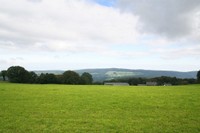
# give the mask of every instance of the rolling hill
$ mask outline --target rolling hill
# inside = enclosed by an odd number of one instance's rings
[[[80,74],[84,72],[87,72],[93,75],[94,81],[100,81],[109,80],[117,78],[134,77],[141,77],[150,78],[164,76],[174,77],[181,78],[196,78],[196,75],[197,71],[183,72],[174,71],[170,71],[148,70],[137,70],[129,69],[113,68],[110,68],[106,69],[90,69],[76,70],[76,72]]]
[[[113,68],[106,68],[104,69],[89,69],[73,70],[75,71],[81,75],[83,72],[87,72],[91,74],[92,75],[95,82],[101,82],[107,80],[115,79],[117,78],[134,77],[141,77],[150,78],[164,76],[174,77],[181,78],[196,78],[197,71],[182,72],[176,71],[170,71],[152,70],[147,70],[135,69],[137,70],[131,69]],[[61,74],[65,71],[59,70],[52,70],[48,71],[34,71],[38,74],[43,73],[48,73]]]

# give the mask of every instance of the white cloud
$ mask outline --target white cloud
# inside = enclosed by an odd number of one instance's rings
[[[177,60],[177,62],[180,58],[180,60],[184,59],[188,61],[188,65],[189,64],[193,62],[189,62],[194,59],[195,60],[195,64],[199,64],[200,58],[200,46],[196,45],[191,46],[193,47],[188,47],[187,45],[182,47],[176,47],[178,48],[173,47],[169,48],[171,47],[165,48],[166,47],[161,48],[157,47],[159,48],[156,48],[149,50],[156,55],[162,58],[166,61],[167,60]]]
[[[168,38],[173,39],[182,38],[190,36],[200,35],[199,25],[200,25],[199,15],[200,7],[200,1],[198,0],[146,0],[118,0],[118,7],[123,11],[125,11],[133,13],[134,15],[138,15],[142,28],[142,32],[152,33],[168,37]]]
[[[4,41],[11,41],[17,46],[22,47],[26,47],[26,45],[35,45],[36,48],[39,45],[47,47],[47,49],[56,50],[66,50],[76,49],[80,46],[102,45],[119,44],[134,43],[137,39],[138,33],[136,27],[138,18],[128,13],[122,15],[119,10],[114,8],[110,8],[102,6],[92,3],[87,3],[87,1],[77,0],[71,0],[67,1],[63,0],[58,1],[54,0],[49,1],[45,0],[35,3],[25,0],[21,0],[16,3],[10,0],[0,0],[0,37],[4,38]],[[59,44],[55,44],[56,41]]]
[[[200,23],[199,0],[193,0],[189,1],[185,0],[168,1],[156,0],[118,0],[119,5],[111,6],[102,6],[110,3],[103,3],[99,4],[94,0],[31,0],[19,0],[15,1],[9,0],[0,0],[0,59],[1,67],[5,68],[14,65],[21,65],[30,69],[65,69],[66,67],[77,69],[77,68],[98,67],[124,67],[128,68],[136,66],[140,67],[144,69],[144,66],[156,66],[159,70],[159,64],[170,64],[172,59],[178,62],[179,59],[183,59],[186,63],[190,59],[196,59],[200,57],[198,53],[199,49]]]

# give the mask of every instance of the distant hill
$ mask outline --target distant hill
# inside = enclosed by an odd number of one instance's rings
[[[83,72],[87,72],[91,74],[92,74],[94,81],[102,81],[114,79],[118,78],[133,77],[141,77],[150,78],[164,76],[174,77],[181,78],[196,78],[197,71],[184,72],[172,71],[168,71],[150,70],[137,70],[129,69],[113,68],[110,68],[106,69],[90,69],[76,70],[77,73],[82,74]]]
[[[91,69],[73,70],[75,71],[81,75],[83,72],[87,72],[91,74],[92,75],[95,82],[101,82],[107,80],[115,79],[118,78],[135,77],[141,77],[150,78],[164,76],[174,77],[181,78],[196,78],[197,71],[183,72],[173,71],[169,71],[151,70],[138,70],[130,69],[112,68],[107,68],[105,69]],[[65,71],[59,70],[49,70],[45,71],[34,71],[38,74],[43,73],[48,73],[61,74]]]

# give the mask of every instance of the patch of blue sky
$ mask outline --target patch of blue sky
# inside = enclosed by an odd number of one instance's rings
[[[99,4],[104,6],[111,7],[116,3],[116,0],[95,0],[93,1]]]

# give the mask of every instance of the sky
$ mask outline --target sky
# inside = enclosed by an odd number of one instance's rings
[[[200,0],[109,0],[14,0],[0,0],[0,70],[5,70],[11,66],[22,66],[28,70],[73,70],[89,68],[119,68],[136,69],[159,70],[190,71],[200,70]]]

